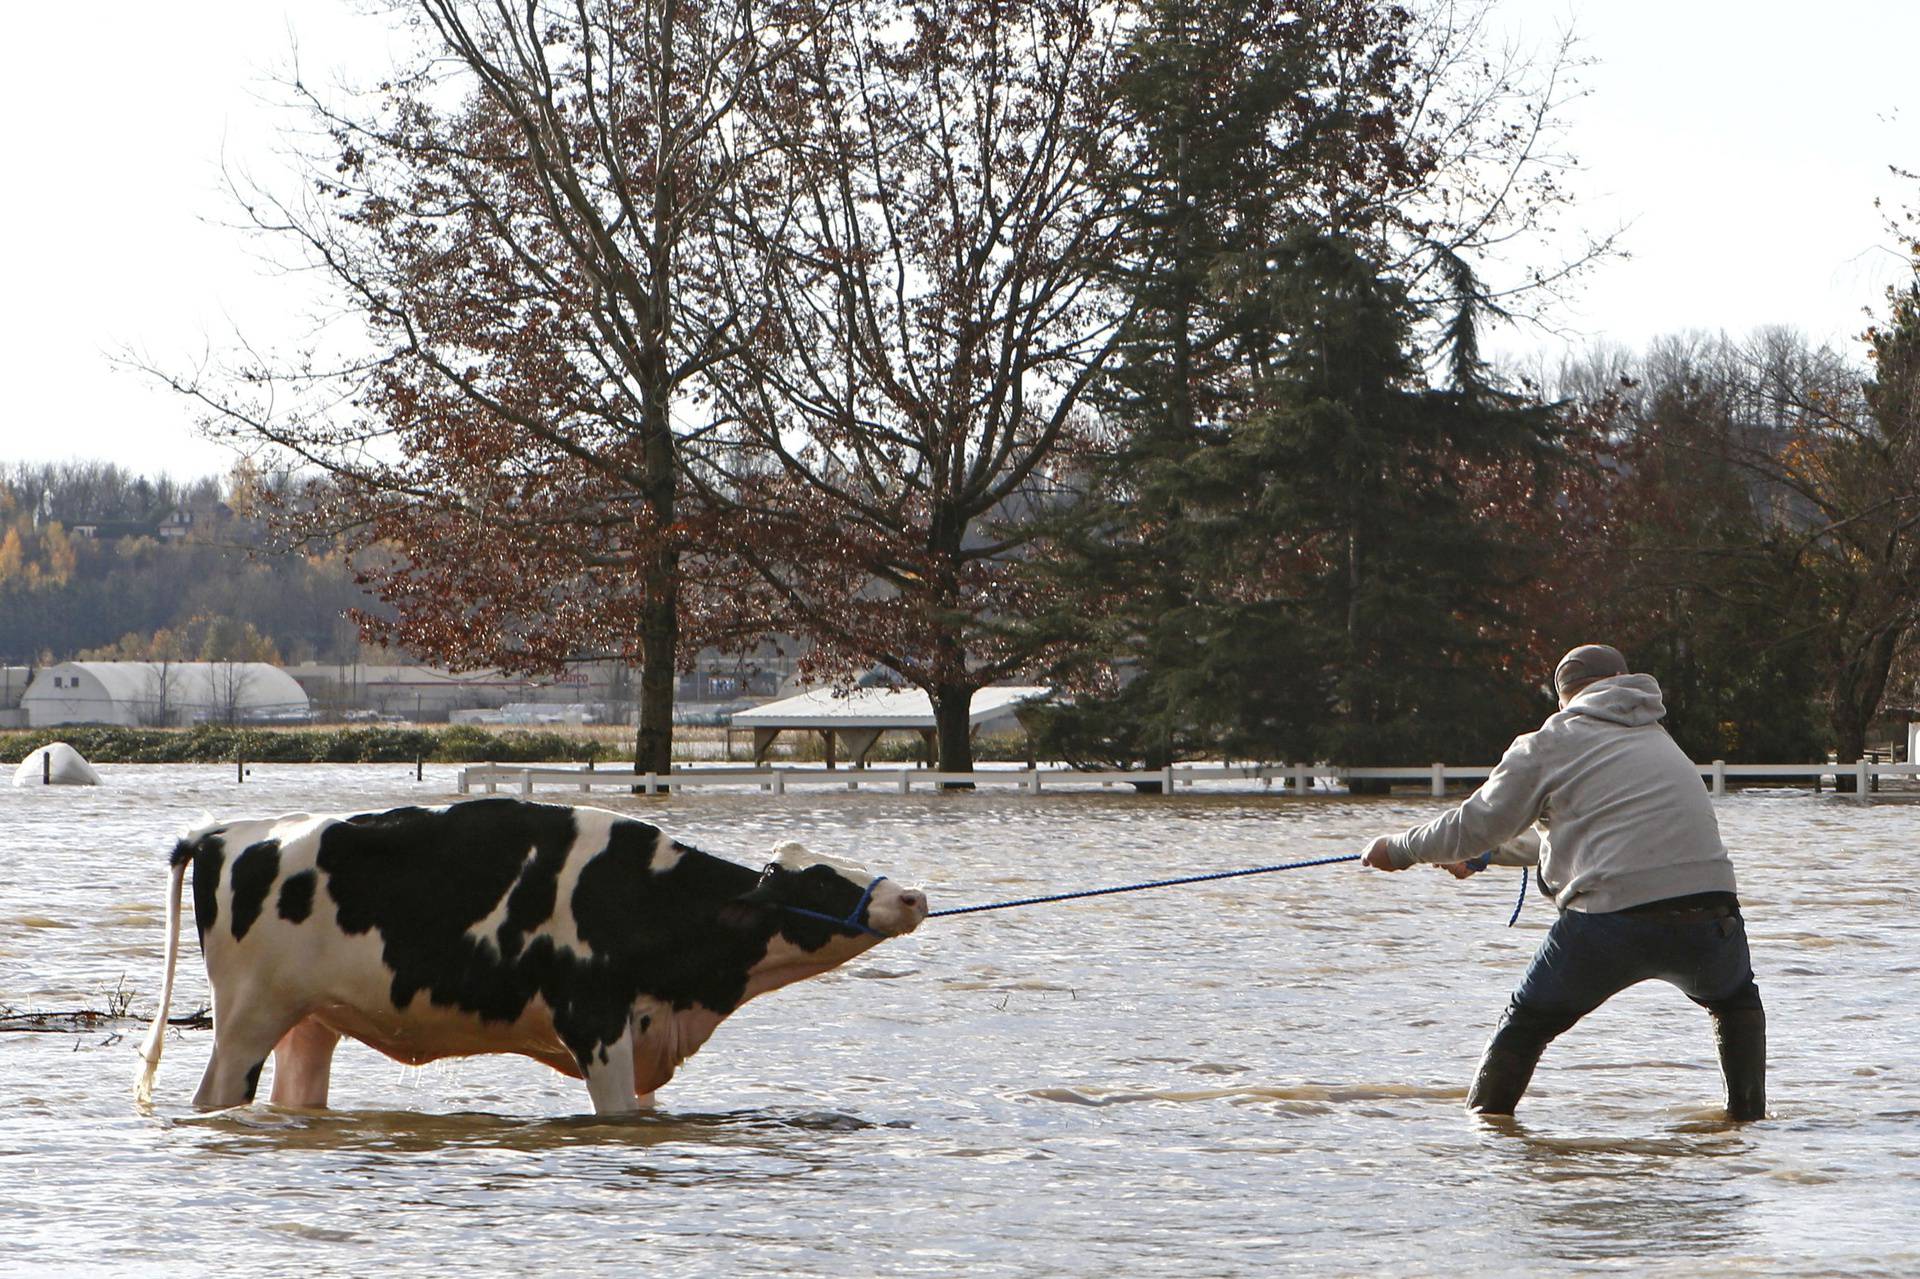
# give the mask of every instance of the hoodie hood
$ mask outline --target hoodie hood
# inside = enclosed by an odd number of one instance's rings
[[[1564,714],[1586,716],[1629,727],[1640,727],[1657,723],[1666,714],[1662,693],[1655,677],[1645,674],[1628,674],[1600,679],[1580,692],[1566,707]]]

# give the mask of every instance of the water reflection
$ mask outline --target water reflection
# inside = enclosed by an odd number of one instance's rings
[[[1538,1132],[1514,1117],[1480,1117],[1494,1169],[1517,1185],[1529,1187],[1523,1210],[1507,1223],[1513,1237],[1532,1256],[1559,1262],[1689,1259],[1703,1269],[1712,1269],[1723,1254],[1744,1252],[1754,1243],[1753,1198],[1738,1170],[1725,1162],[1753,1156],[1752,1126],[1725,1125],[1718,1131],[1696,1127],[1655,1136],[1564,1136]]]
[[[589,1147],[646,1148],[680,1143],[784,1153],[805,1140],[794,1135],[850,1133],[878,1127],[910,1128],[910,1121],[894,1120],[881,1125],[846,1113],[827,1111],[780,1112],[762,1111],[647,1113],[607,1116],[583,1115],[524,1120],[483,1112],[424,1113],[381,1110],[301,1110],[262,1103],[218,1112],[167,1117],[162,1121],[198,1136],[201,1149],[215,1153],[248,1154],[266,1145],[287,1150],[376,1151],[410,1153],[467,1150],[505,1150],[530,1153]]]

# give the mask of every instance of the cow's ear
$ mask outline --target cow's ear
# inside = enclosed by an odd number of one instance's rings
[[[778,903],[781,881],[788,872],[784,868],[769,864],[753,888],[739,897],[723,905],[719,913],[720,923],[730,927],[748,929],[760,924]]]

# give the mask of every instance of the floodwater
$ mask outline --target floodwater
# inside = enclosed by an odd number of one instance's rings
[[[1919,932],[1912,862],[1920,807],[1798,794],[1734,795],[1718,808],[1737,862],[1772,1037],[1771,1120],[1725,1125],[1706,1016],[1664,985],[1630,990],[1550,1049],[1516,1123],[1476,1120],[1461,1105],[1478,1050],[1552,911],[1535,899],[1508,930],[1518,872],[1494,872],[1462,884],[1426,868],[1388,877],[1344,865],[932,921],[834,973],[764,997],[731,1018],[643,1118],[594,1120],[583,1087],[525,1059],[492,1056],[407,1069],[350,1042],[337,1055],[330,1113],[249,1108],[203,1116],[188,1105],[212,1038],[202,1029],[171,1036],[151,1112],[133,1104],[136,1045],[160,984],[165,854],[176,831],[201,817],[370,808],[451,799],[452,770],[259,766],[243,786],[222,767],[107,768],[101,789],[0,789],[0,1002],[16,1012],[103,1008],[123,989],[135,1016],[49,1032],[0,1032],[0,1271],[254,1275],[460,1272],[973,1276],[1559,1274],[1911,1275],[1920,1272]],[[794,838],[926,888],[941,907],[1356,851],[1364,837],[1431,816],[1436,800],[980,793],[960,795],[728,794],[603,798],[711,851],[753,862],[777,839]],[[200,1006],[206,987],[188,926],[175,1013]]]

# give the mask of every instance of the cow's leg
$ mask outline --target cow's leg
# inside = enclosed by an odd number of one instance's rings
[[[585,1054],[580,1062],[596,1115],[630,1113],[639,1107],[636,1096],[632,1030],[630,1026],[616,1041],[598,1045]]]
[[[325,1108],[328,1103],[331,1059],[341,1035],[309,1016],[285,1033],[273,1051],[274,1071],[271,1100],[276,1105],[305,1108]]]
[[[278,1042],[300,1019],[300,1011],[263,1000],[221,998],[215,994],[215,1039],[212,1054],[193,1103],[200,1109],[222,1109],[254,1101],[261,1069]]]

